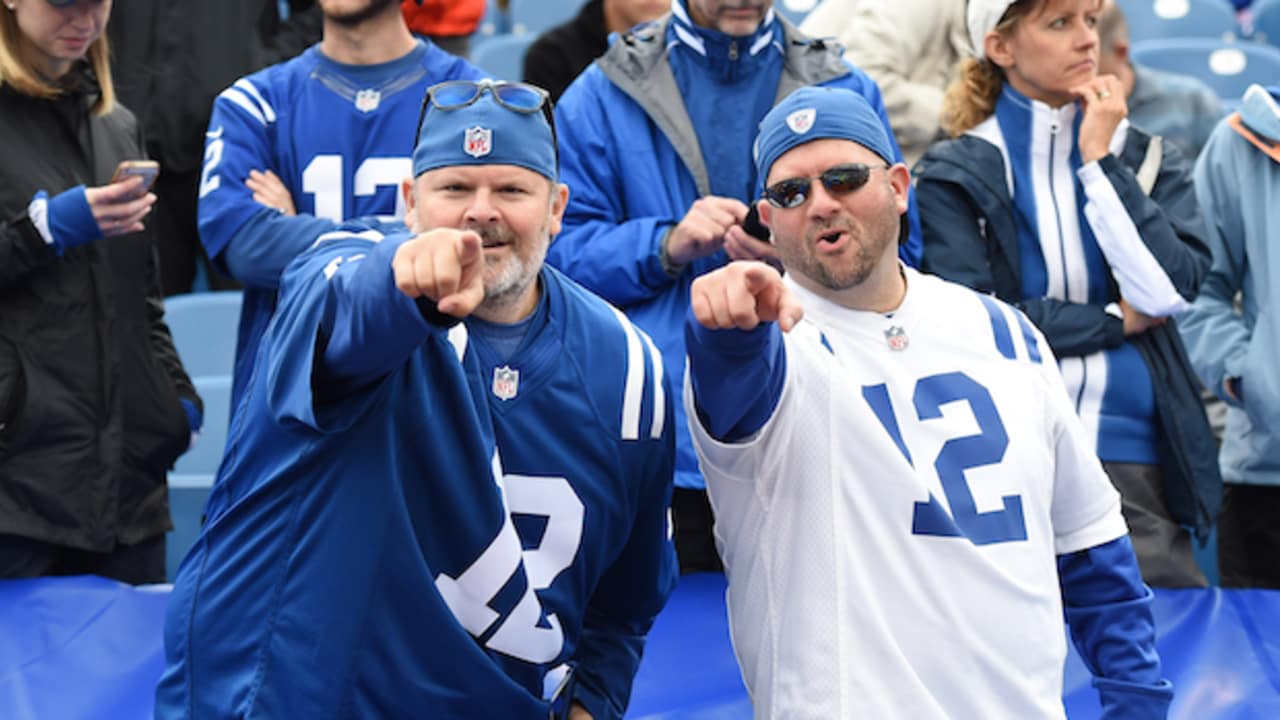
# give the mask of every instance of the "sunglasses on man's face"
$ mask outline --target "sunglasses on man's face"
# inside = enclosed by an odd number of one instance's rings
[[[806,202],[810,194],[812,180],[819,180],[827,191],[837,196],[845,196],[858,190],[868,183],[872,169],[889,169],[890,165],[869,166],[863,163],[840,164],[825,171],[815,178],[801,177],[785,179],[765,188],[764,197],[774,206],[781,209],[791,209],[799,207]]]

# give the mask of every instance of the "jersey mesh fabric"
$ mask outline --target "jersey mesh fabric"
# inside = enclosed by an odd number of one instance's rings
[[[908,270],[909,295],[892,317],[841,309],[789,282],[806,309],[805,321],[784,337],[788,375],[775,414],[756,435],[739,444],[720,444],[694,423],[694,435],[717,519],[717,532],[729,579],[728,603],[733,641],[758,717],[875,717],[879,718],[1062,717],[1062,667],[1066,649],[1054,555],[1107,542],[1126,533],[1118,500],[1075,419],[1047,345],[1015,310],[963,288]],[[885,331],[896,328],[906,335],[906,349],[892,350]],[[1016,523],[1007,498],[1015,498],[1021,517]]]

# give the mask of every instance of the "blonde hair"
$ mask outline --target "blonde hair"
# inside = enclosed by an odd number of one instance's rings
[[[981,58],[969,58],[962,61],[958,76],[949,86],[944,97],[941,126],[951,137],[956,137],[976,126],[994,113],[996,103],[1006,78],[1005,71],[985,56]],[[1045,0],[1018,0],[1010,5],[992,31],[1004,36],[1010,35],[1017,27],[1022,18],[1030,14],[1033,8]],[[983,52],[983,48],[975,48],[975,52]]]
[[[63,90],[40,76],[36,69],[22,58],[18,50],[22,41],[21,32],[14,12],[0,10],[0,86],[8,85],[21,94],[42,99],[51,99],[61,94]],[[110,52],[105,26],[101,35],[89,46],[86,56],[91,66],[99,87],[99,96],[92,109],[93,113],[100,116],[108,114],[115,108],[116,99],[110,65]]]

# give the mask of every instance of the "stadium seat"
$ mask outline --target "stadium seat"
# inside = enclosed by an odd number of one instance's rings
[[[512,34],[517,35],[530,34],[535,36],[576,16],[584,0],[511,0],[509,4],[509,12]]]
[[[165,300],[165,317],[178,353],[189,376],[210,375],[228,375],[232,373],[242,298],[241,291],[218,291],[171,296]]]
[[[1130,40],[1134,43],[1165,38],[1208,38],[1220,40],[1230,40],[1237,36],[1238,28],[1234,12],[1228,3],[1223,0],[1117,0],[1117,4],[1123,12],[1128,23]]]
[[[773,8],[778,14],[784,17],[793,24],[798,26],[805,18],[818,4],[818,0],[775,0]]]
[[[493,36],[472,49],[470,61],[475,65],[498,80],[519,81],[523,78],[523,63],[526,52],[536,38],[533,34],[513,35]]]
[[[1132,58],[1138,64],[1162,70],[1195,76],[1208,84],[1228,107],[1235,107],[1250,84],[1274,82],[1280,75],[1280,49],[1263,44],[1250,42],[1230,43],[1198,38],[1188,38],[1140,42],[1133,45]]]
[[[181,561],[195,541],[201,529],[203,513],[214,478],[214,474],[170,474],[168,478],[170,507],[174,528],[168,535],[166,547],[166,564],[167,578],[171,583],[175,576]]]
[[[510,22],[507,11],[500,7],[495,0],[489,0],[486,4],[486,11],[472,39],[473,47],[493,37],[510,33]]]
[[[180,474],[216,474],[226,440],[230,417],[231,375],[197,376],[192,378],[196,390],[203,402],[203,428],[195,446],[179,457],[175,464],[174,472]]]
[[[1251,8],[1253,39],[1258,41],[1267,43],[1272,46],[1280,47],[1280,0],[1264,0]],[[1263,81],[1264,85],[1269,83]]]

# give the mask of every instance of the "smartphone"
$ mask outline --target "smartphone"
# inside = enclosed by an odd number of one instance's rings
[[[114,183],[123,181],[135,176],[141,177],[143,181],[141,191],[142,195],[149,191],[160,171],[159,163],[152,160],[128,160],[120,162],[117,167],[110,182]]]
[[[748,213],[741,225],[744,231],[749,235],[759,240],[766,242],[771,242],[770,232],[760,221],[756,202],[751,202]]]

